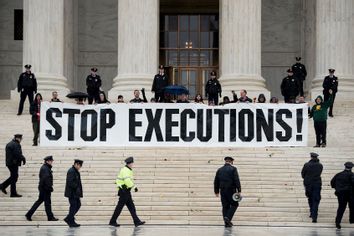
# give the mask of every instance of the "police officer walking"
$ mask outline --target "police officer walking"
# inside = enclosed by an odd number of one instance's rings
[[[335,189],[335,195],[337,196],[338,200],[338,204],[337,215],[335,221],[336,227],[337,229],[341,229],[341,221],[344,213],[346,209],[347,205],[349,205],[349,220],[351,224],[354,223],[354,201],[353,194],[354,176],[352,172],[353,164],[352,162],[347,162],[343,165],[345,165],[345,170],[337,174],[332,178],[331,183],[331,187]]]
[[[18,111],[17,115],[21,115],[23,111],[24,102],[25,102],[27,96],[28,96],[29,104],[31,105],[33,101],[34,95],[37,91],[37,83],[35,75],[31,72],[31,65],[28,64],[24,66],[26,70],[26,71],[20,74],[17,86],[18,91],[20,94],[20,99]]]
[[[98,102],[99,100],[99,94],[102,83],[100,76],[96,74],[98,69],[94,67],[92,68],[91,69],[91,74],[87,76],[86,81],[87,90],[88,96],[88,102],[89,104],[93,104],[93,101]]]
[[[155,101],[158,102],[164,102],[164,90],[168,85],[168,78],[166,74],[165,75],[164,67],[165,66],[161,65],[159,67],[159,73],[155,75],[153,82],[151,91],[155,93]]]
[[[292,69],[289,69],[287,70],[288,76],[283,79],[281,85],[281,92],[284,97],[285,104],[286,103],[295,103],[296,101],[296,97],[298,96],[299,92],[299,85],[296,78],[294,77]]]
[[[323,168],[323,167],[318,158],[319,154],[311,152],[313,153],[310,153],[311,159],[311,160],[304,165],[302,170],[301,173],[303,180],[304,178],[305,194],[308,199],[308,202],[310,210],[310,216],[312,219],[312,223],[317,223],[318,209],[319,204],[321,199],[321,185],[322,187],[321,175]]]
[[[16,189],[16,185],[18,178],[18,174],[19,166],[21,166],[21,162],[24,166],[26,164],[26,160],[22,153],[22,149],[20,143],[22,140],[22,134],[14,134],[14,139],[7,144],[5,149],[6,153],[6,165],[10,172],[10,177],[0,185],[0,190],[5,194],[7,194],[6,188],[10,185],[11,185],[11,193],[10,197],[18,198],[23,196],[18,194]]]
[[[210,74],[210,78],[207,82],[205,88],[205,93],[208,98],[208,103],[211,104],[216,105],[220,104],[218,102],[219,96],[221,97],[222,89],[220,84],[217,78],[216,77],[216,72],[214,71],[213,70]]]
[[[303,84],[306,78],[307,74],[306,67],[299,61],[301,61],[301,57],[296,57],[296,62],[293,66],[292,64],[292,70],[296,79],[297,79],[299,86],[299,88],[300,96],[304,96],[304,93]]]
[[[83,193],[80,173],[79,171],[83,165],[83,161],[81,160],[75,159],[74,161],[74,165],[68,170],[66,180],[65,193],[65,197],[67,197],[69,201],[70,206],[68,214],[64,220],[69,226],[70,227],[79,227],[80,225],[75,222],[75,217],[76,213],[80,210],[81,204],[80,198],[84,197],[83,196]]]
[[[332,95],[333,100],[328,113],[330,117],[333,117],[333,105],[338,89],[338,78],[334,75],[335,69],[329,69],[329,75],[324,78],[323,87],[324,102],[329,100],[331,96],[330,91],[331,90],[333,91]]]
[[[116,222],[124,206],[126,205],[133,219],[134,223],[136,227],[145,224],[145,221],[141,221],[137,215],[135,206],[132,198],[131,191],[133,188],[135,192],[138,192],[138,188],[135,186],[133,178],[133,170],[134,158],[130,157],[125,160],[126,165],[121,169],[116,180],[116,184],[118,188],[118,192],[119,200],[109,223],[109,225],[116,227],[121,226]]]
[[[214,181],[214,193],[218,198],[220,193],[221,197],[222,209],[223,218],[225,223],[225,227],[232,227],[233,225],[231,221],[238,207],[238,202],[233,200],[233,194],[237,192],[241,194],[241,187],[240,180],[238,174],[237,168],[233,166],[234,159],[231,157],[224,157],[225,162],[224,166],[218,169]]]
[[[51,206],[51,193],[54,191],[53,186],[53,182],[52,165],[53,161],[54,161],[52,156],[48,156],[44,158],[44,163],[40,169],[39,176],[39,187],[38,185],[39,192],[39,196],[38,200],[34,203],[31,209],[27,212],[25,216],[28,221],[32,221],[32,216],[40,205],[44,202],[45,204],[45,209],[48,221],[58,221],[58,219],[54,217]]]

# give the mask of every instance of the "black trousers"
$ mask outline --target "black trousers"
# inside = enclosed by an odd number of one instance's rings
[[[237,201],[236,203],[232,198],[232,196],[235,192],[234,189],[221,189],[220,194],[221,198],[222,208],[223,217],[226,217],[231,221],[239,205]]]
[[[219,102],[219,98],[218,94],[208,94],[208,102],[210,105],[210,102],[213,102],[215,106],[219,105],[218,100]]]
[[[300,96],[304,96],[304,88],[303,90],[304,79],[303,78],[299,78],[298,80],[299,88],[299,92]]]
[[[11,195],[15,195],[17,194],[16,185],[19,175],[18,174],[19,166],[15,165],[16,166],[7,166],[10,172],[10,177],[1,184],[2,188],[6,189],[10,184],[11,186]]]
[[[337,193],[338,202],[338,206],[336,220],[336,224],[340,224],[344,213],[346,209],[347,205],[349,205],[349,220],[350,222],[354,222],[354,200],[352,196],[352,192],[350,190],[349,192],[339,193]]]
[[[95,91],[95,92],[90,91],[89,93],[88,91],[88,102],[89,104],[93,104],[94,100],[95,102],[99,101],[99,91]]]
[[[326,133],[327,121],[314,121],[314,125],[316,136],[316,145],[326,144]]]
[[[133,219],[134,223],[135,224],[140,222],[140,220],[137,215],[135,205],[132,198],[131,193],[129,190],[119,190],[118,194],[119,198],[119,200],[110,221],[112,223],[116,222],[124,207],[126,205]]]
[[[71,224],[75,222],[75,216],[79,210],[81,206],[81,203],[80,198],[69,198],[69,202],[70,206],[69,208],[69,212],[66,218],[64,219],[67,219],[70,224],[71,222]]]
[[[54,217],[51,206],[51,192],[42,190],[40,190],[38,200],[33,204],[32,208],[28,211],[26,215],[30,217],[32,217],[32,216],[40,205],[44,202],[45,206],[45,210],[48,220],[53,219]]]
[[[308,199],[309,209],[310,207],[310,213],[313,220],[317,220],[318,214],[318,208],[320,203],[321,197],[321,184],[315,184],[311,185],[305,186],[305,193]]]
[[[333,105],[335,100],[336,94],[337,93],[333,93],[333,101],[329,109],[329,115],[333,115]],[[330,94],[326,92],[324,92],[324,101],[328,101],[330,97]]]
[[[32,126],[34,135],[33,140],[33,144],[37,145],[38,143],[39,134],[40,130],[40,122],[38,121],[36,121],[32,123]]]
[[[164,92],[163,91],[161,92],[155,92],[154,99],[155,97],[156,102],[164,102]]]
[[[295,103],[296,101],[296,96],[284,96],[284,102],[287,103]]]
[[[31,90],[24,89],[24,91],[21,91],[20,95],[20,99],[18,111],[18,114],[22,114],[25,100],[26,100],[27,95],[28,96],[29,104],[29,110],[31,105],[33,102],[34,96],[34,92],[35,91]]]

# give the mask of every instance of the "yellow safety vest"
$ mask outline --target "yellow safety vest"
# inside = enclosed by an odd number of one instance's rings
[[[126,166],[122,168],[119,173],[116,180],[116,184],[118,188],[123,188],[124,184],[128,190],[134,188],[135,185],[133,179],[133,171],[129,168]]]

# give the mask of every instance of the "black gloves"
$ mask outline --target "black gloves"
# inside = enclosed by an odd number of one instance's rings
[[[134,189],[135,192],[138,192],[138,188],[136,186]]]
[[[23,165],[27,164],[26,163],[26,159],[24,157],[22,160]]]

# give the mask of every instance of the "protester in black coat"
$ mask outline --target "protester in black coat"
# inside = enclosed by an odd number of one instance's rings
[[[70,227],[79,227],[80,225],[75,222],[75,215],[81,207],[81,203],[80,198],[84,197],[83,196],[83,192],[80,173],[79,171],[82,167],[83,161],[79,160],[75,160],[73,166],[68,170],[67,174],[65,190],[65,197],[67,197],[69,201],[70,205],[70,207],[69,212],[67,216],[64,220],[69,226]]]
[[[159,67],[159,73],[154,76],[154,78],[151,91],[155,93],[155,97],[154,97],[156,102],[164,102],[164,90],[168,85],[168,77],[165,73],[163,64],[162,66],[161,64]]]
[[[281,92],[284,97],[285,104],[286,103],[295,103],[296,101],[296,97],[298,96],[299,92],[299,85],[296,79],[293,75],[293,73],[291,69],[288,69],[287,72],[288,72],[288,76],[283,79],[281,85]]]
[[[330,117],[333,117],[333,105],[335,100],[336,94],[338,90],[338,78],[335,76],[334,75],[335,70],[333,69],[329,69],[329,75],[324,78],[323,85],[323,89],[324,101],[328,101],[330,98],[331,97],[330,90],[332,90],[332,95],[333,100],[328,113]]]
[[[25,216],[28,221],[32,221],[32,216],[40,205],[44,202],[45,204],[45,209],[48,221],[58,221],[58,219],[54,217],[51,206],[51,193],[54,191],[53,186],[53,182],[52,165],[53,161],[54,161],[52,156],[48,156],[44,158],[45,162],[40,169],[39,176],[39,185],[38,187],[39,191],[39,195],[38,199],[33,205],[31,209],[27,212]]]
[[[37,146],[38,145],[38,141],[40,129],[40,110],[42,99],[42,95],[39,93],[37,93],[34,101],[31,105],[30,112],[32,116],[32,126],[34,135],[33,140],[33,146]]]
[[[23,111],[24,102],[25,102],[27,96],[28,96],[29,104],[31,105],[33,101],[33,97],[36,92],[37,94],[37,83],[35,75],[31,72],[31,65],[25,65],[25,67],[26,71],[20,74],[18,82],[17,85],[17,89],[20,94],[20,99],[18,111],[17,115],[21,115]]]
[[[331,183],[331,187],[335,189],[335,195],[337,196],[338,200],[338,206],[336,220],[335,219],[336,226],[338,229],[342,228],[340,224],[347,205],[349,205],[349,219],[350,223],[354,223],[354,201],[353,192],[354,178],[354,174],[352,173],[353,163],[351,162],[346,162],[345,165],[345,170],[337,174],[332,178]]]
[[[318,155],[317,153],[310,153],[311,157],[311,160],[304,165],[301,173],[303,180],[304,178],[305,194],[308,199],[308,202],[310,210],[310,216],[312,219],[312,223],[317,223],[318,209],[319,204],[321,199],[321,185],[322,187],[321,175],[323,168],[322,164],[319,162]]]
[[[0,185],[0,190],[5,194],[7,194],[6,189],[10,184],[11,186],[11,193],[10,197],[22,197],[22,196],[18,194],[16,189],[16,185],[18,178],[18,170],[22,163],[23,163],[24,166],[26,164],[26,160],[22,153],[22,149],[20,143],[22,140],[22,134],[15,134],[14,139],[7,144],[5,149],[6,153],[6,165],[10,172],[10,177],[1,184]]]
[[[214,192],[218,198],[220,192],[223,211],[222,209],[223,214],[223,218],[225,223],[225,227],[232,227],[233,225],[231,222],[234,215],[238,207],[238,203],[232,199],[233,194],[237,192],[241,194],[241,186],[237,170],[237,168],[233,166],[233,157],[225,157],[225,164],[223,167],[219,168],[216,174],[214,181]]]

